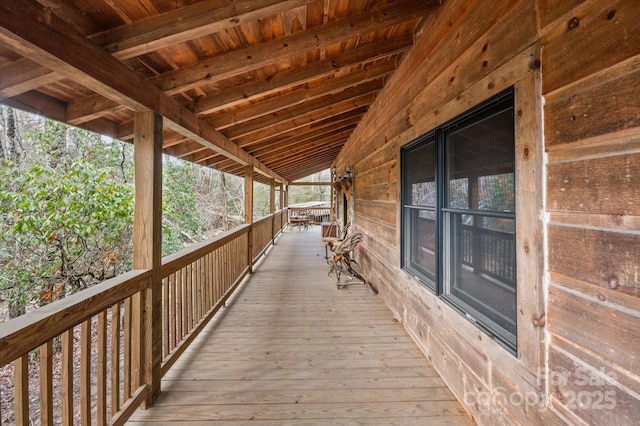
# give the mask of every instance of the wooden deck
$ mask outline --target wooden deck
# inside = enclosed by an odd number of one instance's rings
[[[161,395],[152,409],[137,412],[128,424],[174,424],[181,422],[192,424],[273,425],[471,425],[471,420],[380,298],[360,284],[337,291],[333,275],[329,277],[317,226],[307,231],[286,231],[230,303],[207,327],[200,337],[163,379]]]

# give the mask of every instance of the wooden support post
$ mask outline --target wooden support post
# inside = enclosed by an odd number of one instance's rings
[[[285,186],[284,203],[284,207],[288,207],[289,205],[289,185],[287,185]]]
[[[270,182],[270,214],[274,214],[276,210],[275,185],[275,179],[271,177]]]
[[[275,199],[276,195],[275,194],[275,179],[271,177],[270,182],[270,196],[269,200],[270,200],[269,210],[271,217],[271,230],[272,242],[275,242],[275,216],[274,214],[276,210],[275,208],[276,204]]]
[[[481,241],[482,223],[482,217],[477,215],[473,217],[472,232],[470,242],[471,246],[472,266],[474,274],[480,274],[483,268]],[[469,190],[468,197],[468,205],[470,209],[475,210],[479,209],[479,180],[478,176],[470,176],[468,186]]]
[[[282,182],[280,182],[279,185],[279,209],[282,210],[284,205],[284,194],[283,189],[284,191],[284,186]]]
[[[245,177],[244,210],[244,220],[246,224],[253,224],[253,179],[254,169],[250,164],[245,167]],[[247,262],[249,269],[249,273],[252,273],[253,257],[253,226],[251,226],[248,235],[248,245]]]
[[[336,200],[336,192],[333,184],[335,181],[335,171],[333,168],[331,171],[331,176],[330,197],[330,217],[329,219],[331,223],[335,220]]]
[[[133,392],[142,384],[146,384],[150,387],[145,407],[152,405],[160,390],[162,347],[161,296],[162,292],[161,273],[161,231],[162,209],[162,117],[152,112],[135,112],[134,131],[135,194],[133,269],[151,269],[151,276],[148,288],[134,297],[133,310],[133,324],[134,342],[132,346],[133,380]]]

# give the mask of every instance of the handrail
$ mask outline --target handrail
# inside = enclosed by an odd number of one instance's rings
[[[24,354],[42,345],[66,331],[80,324],[109,307],[135,294],[145,288],[147,284],[147,280],[151,275],[149,270],[133,270],[98,284],[83,291],[70,295],[65,298],[51,303],[31,312],[3,323],[0,327],[0,366],[4,366]]]
[[[79,410],[82,422],[98,415],[97,423],[123,424],[147,398],[150,388],[141,381],[139,367],[144,361],[137,347],[146,332],[140,329],[149,325],[141,321],[141,294],[150,287],[152,270],[133,270],[0,325],[0,367],[14,362],[15,423],[29,423],[29,404],[33,397],[28,381],[29,351],[39,348],[43,375],[40,402],[43,423],[53,423],[54,409],[61,413],[63,422],[71,422]],[[266,251],[286,223],[287,210],[283,209],[252,224],[247,224],[163,258],[160,270],[162,301],[162,361],[159,374],[163,376],[230,296],[251,269],[253,262]],[[52,402],[52,376],[57,364],[51,364],[55,339],[62,340],[62,401]],[[74,360],[80,355],[80,377],[74,381]],[[80,339],[79,354],[74,347],[74,336]],[[80,401],[74,401],[73,395],[79,385]],[[97,333],[97,346],[92,344],[92,332]],[[96,360],[97,368],[92,372],[91,364]]]
[[[170,255],[163,257],[161,273],[163,277],[167,276],[175,272],[181,268],[180,264],[189,263],[205,254],[214,250],[233,240],[239,236],[249,232],[251,227],[249,224],[243,224],[238,227],[218,235],[213,238],[197,243],[192,246]]]
[[[288,207],[288,209],[291,213],[292,216],[298,216],[302,215],[308,217],[310,222],[316,224],[323,222],[328,222],[330,218],[331,207]]]

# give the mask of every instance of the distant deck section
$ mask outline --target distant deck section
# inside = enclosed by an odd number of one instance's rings
[[[162,392],[154,407],[146,411],[138,411],[127,424],[133,425],[184,424],[281,425],[472,425],[471,420],[380,298],[360,284],[337,290],[334,277],[329,275],[317,226],[308,231],[288,231],[281,235],[264,260],[256,266],[255,272],[162,380]]]

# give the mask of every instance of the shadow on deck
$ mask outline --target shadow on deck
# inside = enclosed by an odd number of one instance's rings
[[[153,408],[135,413],[127,424],[174,424],[181,422],[192,424],[277,425],[470,425],[471,420],[380,298],[374,295],[364,285],[355,285],[337,291],[334,276],[327,277],[328,267],[318,231],[293,231],[283,233],[267,255],[225,308],[213,320],[162,380],[162,393]]]

